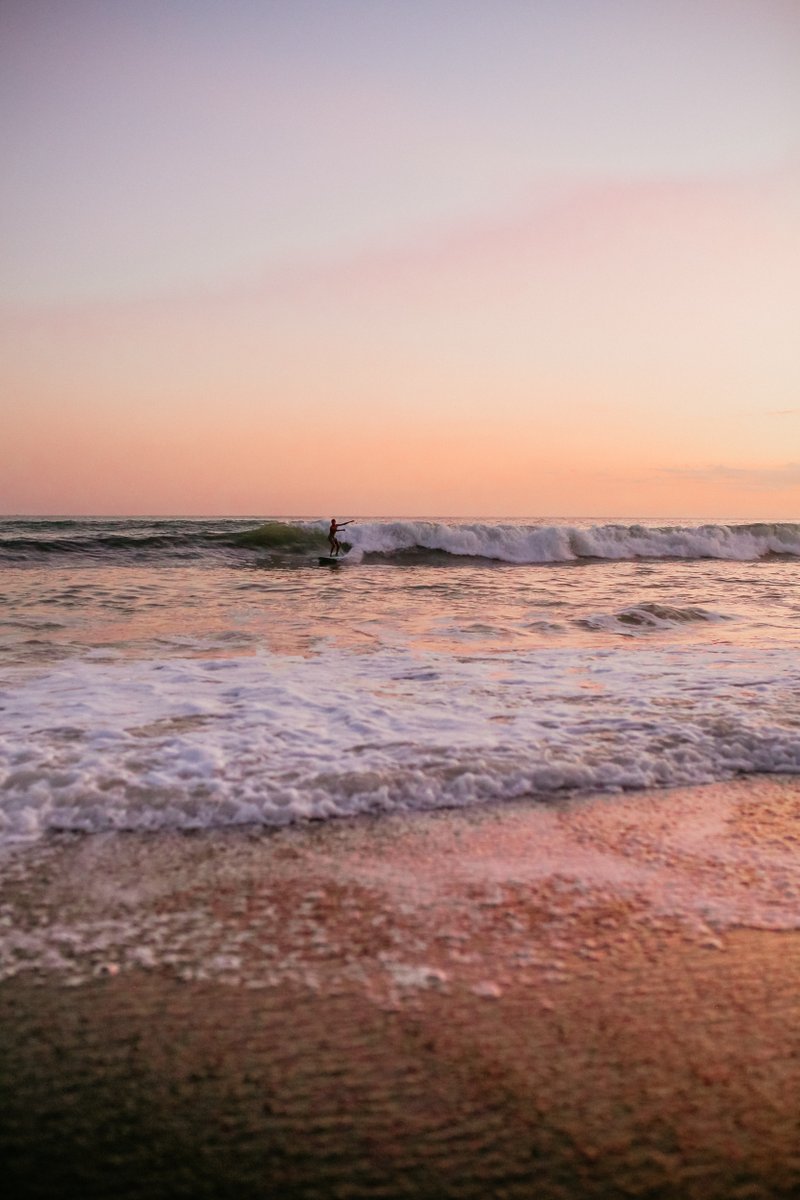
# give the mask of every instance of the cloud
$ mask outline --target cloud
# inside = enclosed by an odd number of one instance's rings
[[[708,483],[733,485],[756,490],[793,487],[800,486],[800,463],[787,463],[778,466],[749,468],[731,466],[720,464],[701,467],[675,467],[661,468],[661,473],[674,478]]]
[[[800,408],[788,408],[790,409],[772,410],[767,410],[766,415],[771,416],[795,416],[800,415]]]

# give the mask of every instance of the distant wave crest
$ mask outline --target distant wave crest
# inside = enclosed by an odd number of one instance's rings
[[[199,558],[208,553],[246,549],[264,550],[278,554],[295,554],[312,551],[317,552],[328,543],[321,523],[292,523],[284,521],[270,521],[253,528],[241,528],[242,522],[236,522],[226,529],[224,520],[208,525],[198,522],[176,520],[170,521],[131,522],[117,529],[78,521],[6,522],[0,537],[0,559],[19,560],[36,560],[58,555],[67,555],[101,559],[117,556],[122,558],[161,557]]]

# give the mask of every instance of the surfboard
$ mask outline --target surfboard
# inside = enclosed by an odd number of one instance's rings
[[[352,544],[343,540],[341,543],[341,551],[339,555],[319,556],[318,561],[319,565],[333,565],[338,563],[346,556],[348,551],[352,548]]]

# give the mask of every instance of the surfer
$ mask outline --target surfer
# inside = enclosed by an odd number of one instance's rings
[[[334,517],[331,521],[328,538],[331,551],[331,556],[338,556],[341,550],[341,544],[337,537],[337,531],[354,522],[352,520],[340,523],[338,523]]]

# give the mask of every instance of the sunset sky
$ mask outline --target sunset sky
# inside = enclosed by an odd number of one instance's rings
[[[50,0],[3,0],[0,4],[0,398],[0,512],[11,513],[673,517],[800,519],[800,4],[795,0]]]

